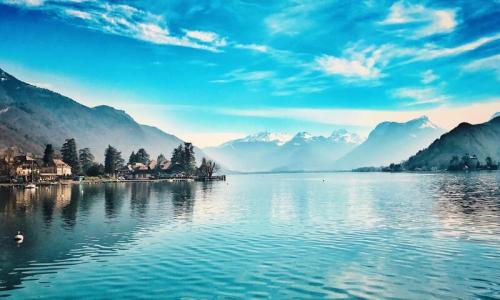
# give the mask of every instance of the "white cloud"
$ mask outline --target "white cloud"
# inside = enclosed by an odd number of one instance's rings
[[[243,69],[238,69],[230,72],[224,75],[222,79],[213,80],[212,83],[228,83],[237,81],[250,82],[255,82],[273,78],[275,74],[271,71],[262,70],[256,71],[247,71]]]
[[[463,66],[462,69],[467,72],[488,71],[492,71],[496,74],[496,78],[500,81],[500,54],[497,54],[492,56],[476,60]]]
[[[264,45],[252,44],[237,44],[236,43],[235,48],[253,50],[253,51],[262,52],[268,52],[269,50],[269,48],[268,47]]]
[[[428,45],[422,49],[415,49],[416,60],[431,60],[437,58],[457,55],[466,52],[474,50],[484,45],[497,40],[500,39],[500,33],[491,36],[483,37],[476,40],[456,47],[448,48],[442,48],[431,45]]]
[[[7,0],[6,3],[9,4],[15,5],[32,7],[36,6],[40,6],[44,4],[44,0]]]
[[[387,56],[383,55],[388,49],[387,44],[380,47],[371,46],[363,49],[359,49],[355,46],[345,50],[342,57],[338,57],[330,55],[325,55],[316,57],[315,62],[318,69],[329,75],[337,75],[353,79],[368,80],[378,79],[383,76],[381,68],[387,64],[388,60]]]
[[[436,80],[439,79],[439,76],[438,76],[433,72],[434,71],[429,69],[421,73],[421,77],[422,77],[421,81],[423,84],[427,84],[431,83]]]
[[[405,1],[400,1],[395,3],[391,6],[390,11],[386,18],[380,23],[386,25],[400,25],[409,24],[417,27],[412,38],[424,37],[436,34],[448,33],[453,31],[457,24],[455,12],[454,10],[446,9],[432,9],[420,4],[410,4]]]
[[[405,104],[408,106],[419,105],[424,104],[435,103],[439,103],[445,101],[449,97],[440,94],[438,90],[434,88],[427,87],[425,88],[402,88],[394,90],[392,94],[394,98],[411,99],[414,101]]]
[[[201,42],[213,44],[217,46],[226,46],[227,42],[224,38],[219,37],[219,35],[213,32],[203,31],[193,30],[191,31],[187,30],[186,33],[186,37],[197,40],[201,41]]]
[[[276,108],[270,107],[255,109],[221,109],[220,112],[225,114],[239,116],[268,118],[291,119],[335,125],[372,127],[383,121],[389,121],[404,122],[425,115],[427,116],[437,125],[444,128],[450,129],[456,126],[461,122],[478,123],[486,122],[490,119],[492,112],[500,111],[500,98],[486,99],[482,102],[461,106],[453,106],[442,105],[431,109],[423,110],[404,110],[400,111],[388,110],[346,109],[324,109],[302,108]]]
[[[293,1],[291,6],[285,7],[278,12],[267,17],[264,21],[268,31],[272,34],[296,35],[303,31],[308,29],[314,25],[314,21],[318,14],[313,15],[313,13],[324,6],[324,5],[329,3],[329,1],[315,0],[317,1]]]
[[[79,10],[68,8],[67,4],[62,1],[51,1],[44,3],[44,0],[8,0],[8,4],[20,6],[37,6],[36,9],[48,11],[61,18],[66,19],[77,18],[81,20],[78,25],[91,29],[157,44],[179,46],[205,50],[215,52],[220,52],[222,47],[227,45],[226,39],[220,37],[214,32],[191,30],[185,30],[184,35],[172,35],[163,16],[144,11],[129,5],[121,4],[116,4],[91,0],[87,1],[75,0],[68,0],[74,2],[86,3]]]
[[[91,14],[83,11],[72,9],[67,9],[65,10],[66,14],[82,19],[89,20],[93,19],[92,18]]]

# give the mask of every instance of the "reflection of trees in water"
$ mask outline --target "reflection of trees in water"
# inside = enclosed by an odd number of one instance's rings
[[[125,190],[123,186],[116,184],[106,184],[104,189],[105,211],[105,215],[108,219],[116,217],[119,213],[121,207],[122,207]]]
[[[194,206],[195,184],[190,183],[186,182],[179,182],[172,185],[172,203],[174,211],[174,216],[177,220],[177,218],[187,219],[191,219],[193,212]]]
[[[137,184],[132,184],[131,189],[131,202],[130,206],[132,215],[136,216],[143,219],[146,215],[149,203],[150,196],[151,192],[151,183],[139,183]]]
[[[65,228],[70,229],[74,227],[76,223],[77,214],[79,206],[81,195],[81,186],[77,185],[73,185],[68,189],[70,197],[69,196],[70,200],[68,204],[64,206],[61,210],[61,217]]]

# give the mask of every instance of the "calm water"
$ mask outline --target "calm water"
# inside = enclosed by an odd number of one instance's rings
[[[295,174],[230,176],[227,182],[201,183],[139,183],[39,188],[35,192],[0,187],[0,295],[17,299],[40,298],[54,299],[63,298],[150,298],[221,299],[234,298],[319,299],[323,298],[486,299],[500,298],[500,172],[465,174]],[[12,239],[18,228],[25,233],[25,241],[18,246]]]

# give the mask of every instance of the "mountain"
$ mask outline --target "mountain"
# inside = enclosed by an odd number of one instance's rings
[[[39,154],[43,152],[45,144],[51,143],[56,148],[61,146],[67,138],[75,138],[79,148],[89,147],[98,160],[102,160],[105,148],[110,144],[122,152],[122,156],[127,159],[130,153],[140,147],[144,147],[153,158],[160,153],[169,157],[173,149],[183,141],[154,127],[139,124],[125,112],[105,105],[90,108],[60,94],[22,82],[11,75],[0,69],[0,148],[7,147],[15,145],[24,151],[33,152]],[[202,153],[197,149],[198,156]]]
[[[392,162],[399,162],[406,159],[417,151],[426,147],[445,131],[433,124],[425,115],[421,117],[404,123],[390,122],[385,122],[381,123],[371,132],[366,140],[360,145],[337,161],[333,165],[333,169],[344,170],[348,170],[361,167],[378,166],[388,165]]]
[[[485,163],[486,157],[491,157],[493,160],[500,161],[500,116],[498,116],[485,123],[476,125],[472,125],[468,123],[462,123],[449,132],[443,135],[428,147],[409,158],[405,165],[410,170],[417,168],[431,169],[433,167],[440,169],[446,169],[448,166],[453,156],[461,157],[466,154],[475,155],[481,163]]]
[[[347,132],[345,129],[340,129],[333,132],[329,137],[319,136],[313,136],[306,132],[299,133],[281,147],[279,156],[277,160],[279,167],[275,168],[274,171],[324,171],[331,170],[330,166],[338,159],[352,150],[359,145],[362,140],[357,134]]]
[[[357,146],[361,140],[359,136],[342,129],[333,132],[329,137],[319,136],[314,136],[306,132],[301,132],[290,138],[289,135],[266,132],[250,135],[241,139],[233,140],[225,143],[217,147],[205,148],[204,151],[213,158],[224,162],[224,166],[232,170],[249,172],[266,171],[300,171],[309,170],[313,171],[326,170],[325,167]]]
[[[269,170],[269,164],[272,164],[272,158],[278,150],[280,146],[284,144],[290,137],[285,134],[265,132],[250,135],[243,138],[229,141],[217,147],[211,147],[203,149],[205,153],[217,161],[223,162],[224,167],[234,171],[239,171],[252,172]]]

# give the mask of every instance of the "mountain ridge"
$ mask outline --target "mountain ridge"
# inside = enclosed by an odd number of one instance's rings
[[[139,124],[123,110],[119,110],[107,105],[101,105],[94,107],[89,107],[61,94],[21,81],[0,68],[0,147],[18,146],[25,151],[41,154],[45,145],[50,143],[58,149],[67,138],[75,138],[79,148],[89,147],[98,161],[102,160],[105,148],[110,144],[122,152],[122,156],[126,159],[131,152],[143,147],[154,157],[160,153],[169,156],[175,147],[183,141],[174,135],[166,133],[156,127]],[[196,148],[196,153],[199,158],[202,154],[200,149]]]
[[[475,125],[465,122],[460,123],[457,127],[444,134],[427,147],[413,155],[405,162],[405,166],[410,170],[421,169],[433,169],[431,168],[443,169],[447,168],[453,156],[461,157],[466,154],[475,155],[480,162],[485,163],[486,157],[490,157],[495,160],[500,160],[500,115],[487,122]]]

